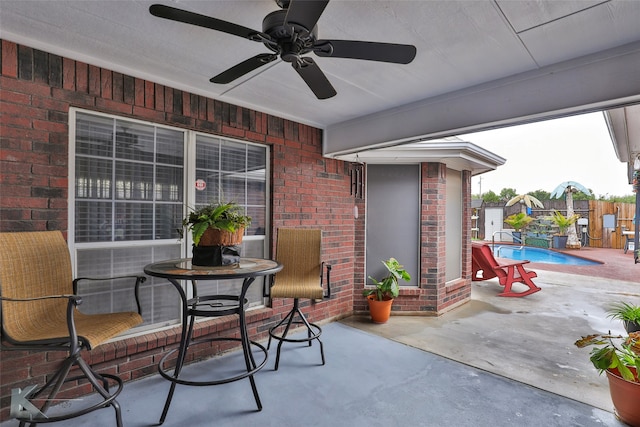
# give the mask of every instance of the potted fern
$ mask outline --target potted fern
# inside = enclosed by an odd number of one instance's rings
[[[515,230],[512,234],[513,234],[513,242],[523,244],[522,233],[521,235],[522,230],[532,222],[533,218],[528,215],[524,212],[518,212],[520,213],[513,214],[507,217],[504,222],[509,225]]]
[[[576,214],[569,216],[565,216],[558,211],[556,209],[553,214],[549,218],[554,224],[558,226],[559,230],[559,234],[553,237],[553,247],[559,249],[565,249],[568,238],[567,231],[580,217],[578,214]]]
[[[236,202],[222,202],[218,203],[211,203],[194,210],[187,215],[182,221],[183,229],[179,231],[183,237],[183,230],[191,231],[193,243],[193,253],[192,264],[203,266],[215,266],[235,264],[240,260],[239,249],[245,229],[251,222],[251,218],[245,214],[243,209]]]
[[[607,310],[609,318],[620,320],[622,322],[625,329],[628,333],[633,332],[640,331],[640,306],[627,303],[628,302],[620,302],[613,305]]]
[[[411,279],[410,275],[398,261],[394,257],[382,262],[387,270],[389,274],[379,280],[370,276],[369,277],[373,282],[376,287],[370,288],[365,288],[363,294],[367,299],[371,316],[374,323],[386,323],[390,316],[393,299],[397,297],[399,293],[399,279],[409,282]]]

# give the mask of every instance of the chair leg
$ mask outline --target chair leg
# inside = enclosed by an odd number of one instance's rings
[[[106,378],[100,375],[95,373],[83,359],[79,358],[78,361],[78,365],[88,380],[104,399],[105,406],[111,406],[114,408],[116,415],[116,423],[117,427],[122,427],[122,419],[120,404],[115,400],[115,396],[112,397],[108,390],[108,386],[103,386],[100,382],[104,384],[107,383]]]
[[[294,307],[285,318],[287,321],[284,331],[278,343],[276,354],[276,358],[274,370],[278,370],[281,350],[282,345],[284,341],[293,322],[296,311],[298,301],[296,298],[294,301]],[[275,335],[274,338],[279,339]],[[271,333],[270,336],[271,338]]]
[[[78,353],[71,355],[64,360],[61,367],[51,378],[47,383],[35,392],[30,395],[28,399],[33,399],[37,397],[48,389],[51,389],[46,398],[44,403],[39,409],[43,416],[49,410],[63,384],[68,381],[84,378],[89,381],[96,391],[102,396],[103,400],[91,406],[66,414],[47,417],[41,421],[46,423],[68,420],[108,406],[113,406],[116,412],[116,423],[117,427],[123,427],[120,405],[115,399],[122,389],[122,380],[114,375],[106,374],[101,375],[96,373]],[[20,422],[20,427],[24,427],[28,422],[30,426],[36,426],[40,421],[32,419],[17,418]],[[118,388],[113,393],[109,393],[108,388],[107,378],[114,380],[118,383]],[[77,365],[83,375],[71,378],[68,376],[71,370],[74,365]]]
[[[276,358],[274,370],[278,370],[281,350],[283,343],[286,342],[298,343],[307,342],[310,347],[313,340],[317,340],[320,346],[322,365],[325,365],[325,360],[323,344],[319,337],[323,330],[317,325],[309,322],[299,308],[299,300],[295,297],[293,307],[281,321],[269,330],[269,339],[267,349],[269,349],[272,338],[279,341],[276,352]],[[293,339],[287,337],[292,324],[306,325],[307,331],[307,338]],[[284,330],[280,336],[276,332],[277,329],[284,326]],[[297,315],[298,320],[295,319]]]
[[[300,318],[307,328],[308,336],[308,346],[311,347],[313,339],[317,340],[320,346],[322,365],[325,365],[325,358],[323,348],[323,344],[319,337],[321,333],[321,329],[316,325],[309,322],[300,310],[299,308],[296,308],[297,314],[298,312]],[[313,328],[315,328],[319,331],[316,335]]]
[[[532,278],[537,277],[537,274],[533,271],[526,271],[522,265],[517,265],[516,267],[510,265],[508,275],[504,282],[504,291],[498,294],[498,296],[505,297],[521,297],[526,296],[541,290],[542,289],[533,283]],[[529,288],[527,291],[517,292],[512,291],[512,287],[513,283],[521,283],[525,285]],[[516,277],[515,269],[517,267],[518,274]]]
[[[47,412],[67,377],[72,367],[75,363],[75,360],[78,356],[71,355],[62,362],[62,366],[44,385],[29,396],[29,399],[34,399],[51,387],[51,390],[44,403],[39,409],[43,415]],[[20,426],[22,427],[26,421],[21,421]],[[31,423],[30,426],[33,427],[38,423]]]

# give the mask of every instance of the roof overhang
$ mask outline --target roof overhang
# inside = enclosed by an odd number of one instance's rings
[[[354,153],[336,156],[338,159],[357,163],[382,164],[415,164],[428,162],[445,164],[449,168],[456,170],[470,170],[473,176],[494,170],[505,163],[506,159],[472,143],[453,138],[442,139],[409,143],[392,147],[365,150]]]
[[[617,157],[622,162],[627,162],[628,166],[628,179],[631,184],[633,180],[634,165],[640,169],[640,105],[633,105],[625,107],[609,110],[605,112],[605,118]]]

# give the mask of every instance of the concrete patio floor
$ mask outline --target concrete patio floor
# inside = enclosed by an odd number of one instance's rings
[[[622,300],[640,304],[640,266],[625,257],[616,269],[606,264],[613,272],[622,268],[636,270],[632,281],[611,279],[611,273],[582,275],[536,268],[541,291],[523,298],[497,298],[500,287],[495,280],[473,283],[472,302],[439,317],[393,316],[387,324],[375,325],[365,316],[355,316],[323,326],[327,365],[319,366],[319,348],[293,345],[285,346],[279,371],[273,371],[274,348],[265,368],[255,376],[265,409],[258,413],[247,380],[214,387],[178,387],[165,426],[250,426],[514,426],[624,426],[614,416],[606,378],[599,375],[588,360],[589,349],[578,349],[573,344],[578,337],[594,332],[624,332],[620,323],[606,318],[606,309],[610,304]],[[120,398],[125,426],[149,426],[157,423],[169,384],[158,375],[151,377],[126,384]],[[66,426],[115,426],[113,409],[105,409],[59,424]],[[237,353],[188,366],[189,375],[212,375],[237,360]],[[0,427],[16,426],[16,421],[6,421]]]
[[[640,302],[640,284],[550,272],[538,270],[538,277],[535,281],[543,290],[523,298],[503,298],[495,296],[500,290],[496,280],[474,284],[471,302],[456,310],[438,317],[395,316],[385,325],[373,325],[367,316],[354,316],[342,321],[347,325],[499,375],[609,411],[613,410],[605,375],[600,377],[589,361],[589,349],[578,349],[573,343],[582,336],[597,332],[624,333],[620,322],[608,320],[605,312],[607,305],[620,300]]]

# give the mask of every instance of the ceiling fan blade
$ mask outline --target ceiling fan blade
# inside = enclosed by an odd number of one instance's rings
[[[326,99],[335,96],[337,93],[318,65],[311,58],[305,57],[301,61],[292,63],[293,67],[302,78],[318,99]]]
[[[285,23],[295,23],[301,25],[305,28],[310,31],[316,26],[316,24],[328,3],[330,0],[291,0],[288,7]]]
[[[416,48],[412,45],[361,41],[339,40],[318,40],[314,46],[314,53],[322,57],[332,57],[356,59],[405,64],[409,63],[416,57]]]
[[[220,84],[227,84],[244,75],[264,65],[277,59],[279,57],[275,54],[259,54],[240,63],[226,70],[210,79],[210,82]]]
[[[270,41],[269,36],[258,31],[239,25],[211,17],[188,11],[158,4],[151,5],[149,10],[152,15],[170,20],[189,24],[211,29],[223,32],[255,41],[260,41],[263,37]]]

